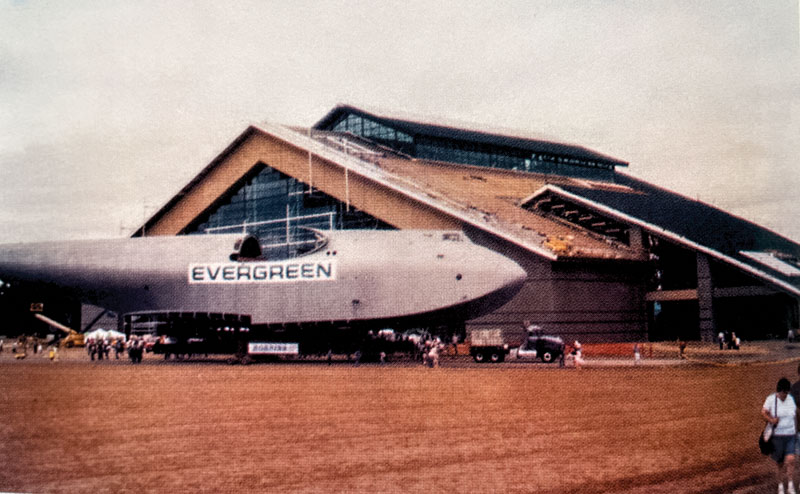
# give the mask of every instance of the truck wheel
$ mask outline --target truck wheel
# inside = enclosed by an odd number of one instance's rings
[[[491,352],[490,357],[489,357],[491,362],[494,363],[498,363],[503,361],[503,354],[500,353],[495,351],[496,352]]]
[[[485,362],[486,356],[483,352],[476,352],[473,356],[475,362],[481,363]]]
[[[551,363],[554,359],[555,357],[553,353],[549,352],[544,352],[541,357],[542,361],[546,363]]]

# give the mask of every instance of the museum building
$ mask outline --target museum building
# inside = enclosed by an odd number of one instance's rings
[[[785,335],[788,329],[800,326],[798,311],[800,296],[800,245],[751,222],[619,172],[628,163],[584,147],[405,117],[339,104],[309,129],[267,123],[250,126],[140,228],[133,236],[204,234],[246,232],[260,237],[264,251],[287,257],[303,252],[310,239],[307,229],[460,229],[474,241],[515,259],[529,274],[523,289],[508,303],[492,313],[466,323],[466,328],[501,327],[513,332],[525,321],[535,322],[550,332],[583,341],[617,341],[683,339],[712,340],[719,331],[732,331],[746,340]]]

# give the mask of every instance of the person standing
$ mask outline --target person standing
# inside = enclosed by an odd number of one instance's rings
[[[576,339],[573,344],[573,348],[574,364],[575,368],[580,370],[584,363],[582,352],[582,345]]]
[[[790,395],[791,385],[787,378],[781,378],[777,383],[776,392],[769,395],[764,402],[761,413],[765,421],[773,426],[772,441],[774,449],[770,456],[776,462],[777,468],[778,494],[797,494],[793,481],[798,417],[796,404],[794,398]],[[786,483],[786,489],[784,492],[784,479]]]
[[[634,365],[639,365],[641,362],[641,355],[640,348],[638,342],[634,345],[633,353],[634,351]]]
[[[725,337],[725,333],[722,331],[721,330],[718,334],[719,349],[722,350],[724,350]]]
[[[686,351],[687,346],[687,342],[679,338],[678,340],[679,352],[679,358],[682,359],[686,359],[685,351]]]
[[[136,363],[141,363],[142,361],[144,350],[144,341],[140,339],[137,339],[136,344]]]
[[[438,368],[439,366],[440,345],[438,343],[434,342],[428,354],[429,364],[431,368]]]

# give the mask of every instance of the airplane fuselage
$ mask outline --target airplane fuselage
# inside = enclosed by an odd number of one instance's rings
[[[249,258],[235,255],[243,242],[243,235],[198,235],[0,245],[0,277],[53,284],[69,290],[81,300],[121,313],[150,311],[213,312],[249,315],[253,324],[300,324],[337,321],[356,321],[415,318],[444,311],[468,319],[491,311],[509,299],[520,287],[526,276],[524,270],[506,257],[471,242],[460,232],[396,230],[384,231],[343,230],[322,233],[326,240],[315,250],[302,256],[288,259]]]

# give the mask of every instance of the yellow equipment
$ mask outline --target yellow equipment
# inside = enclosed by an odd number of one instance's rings
[[[71,348],[75,346],[83,347],[85,344],[84,335],[73,330],[70,330],[69,334],[61,340],[60,345],[61,345],[67,348]]]
[[[62,338],[60,345],[70,348],[76,346],[85,346],[84,335],[60,323],[41,314],[35,314],[35,317],[45,322],[50,325],[59,329],[67,333],[66,337]]]

